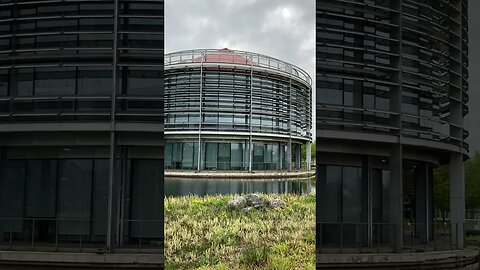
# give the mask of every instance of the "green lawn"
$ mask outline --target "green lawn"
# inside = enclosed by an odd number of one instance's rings
[[[315,265],[315,194],[301,196],[293,195],[263,195],[272,198],[278,198],[287,202],[288,206],[282,209],[254,210],[247,212],[232,211],[226,210],[225,205],[234,195],[211,196],[205,197],[175,197],[165,198],[165,263],[166,269],[314,269]]]

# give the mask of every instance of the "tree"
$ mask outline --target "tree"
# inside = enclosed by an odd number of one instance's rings
[[[477,151],[473,158],[467,161],[465,165],[465,202],[466,210],[472,211],[476,209],[480,208],[480,155]]]
[[[480,156],[479,152],[476,152],[473,158],[465,162],[465,205],[466,211],[472,212],[475,210],[480,208]],[[442,212],[443,214],[448,213],[449,209],[450,187],[449,172],[448,165],[437,167],[434,172],[434,192],[433,197],[435,209]]]
[[[311,144],[311,154],[312,160],[315,160],[316,158],[316,140],[314,140]],[[301,154],[302,160],[306,161],[306,144],[302,144],[301,149]]]

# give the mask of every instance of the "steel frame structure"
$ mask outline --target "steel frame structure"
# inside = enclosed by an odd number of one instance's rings
[[[251,52],[232,50],[197,49],[170,53],[165,55],[165,105],[166,119],[165,132],[166,138],[189,140],[197,136],[197,170],[204,170],[203,148],[204,138],[226,139],[224,140],[244,138],[246,147],[248,170],[252,172],[253,141],[274,141],[288,143],[287,150],[290,154],[292,140],[299,145],[311,141],[311,108],[312,104],[311,89],[312,80],[306,72],[299,68],[283,61],[267,56]]]
[[[126,168],[122,165],[125,160],[132,158],[150,158],[163,160],[163,78],[164,0],[144,0],[138,1],[116,0],[93,1],[89,0],[35,1],[1,0],[0,5],[0,151],[0,163],[9,158],[9,153],[14,156],[17,148],[28,146],[34,149],[44,149],[43,154],[33,154],[40,158],[85,157],[109,159],[109,187],[107,235],[105,245],[107,253],[122,245],[122,219],[127,218],[123,215]],[[154,90],[134,89],[135,79],[146,77],[155,85]],[[108,81],[103,88],[91,89],[85,86],[95,79]],[[77,155],[57,150],[75,148]],[[50,83],[59,78],[65,80],[58,84]],[[163,199],[157,203],[163,205]]]
[[[329,162],[328,156],[334,153],[345,155],[343,160],[331,161],[341,163],[353,155],[377,156],[389,161],[390,181],[390,222],[394,227],[393,240],[394,250],[399,251],[403,245],[403,191],[402,180],[405,160],[421,161],[432,167],[441,164],[450,163],[450,173],[452,228],[460,239],[453,239],[459,248],[463,248],[464,196],[464,183],[463,160],[467,158],[468,146],[465,140],[469,133],[464,126],[464,118],[468,111],[467,103],[468,99],[468,29],[467,16],[468,2],[464,0],[434,1],[426,0],[417,1],[411,0],[388,1],[384,0],[346,1],[323,0],[317,2],[316,12],[317,80],[316,122],[318,147],[317,162]]]

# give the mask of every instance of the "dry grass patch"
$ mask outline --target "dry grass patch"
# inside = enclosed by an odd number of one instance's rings
[[[225,208],[227,202],[236,196],[230,195],[199,197],[190,196],[165,198],[165,253],[166,269],[314,269],[315,261],[315,194],[301,196],[293,195],[261,195],[271,198],[278,198],[287,202],[287,207],[276,209],[253,210],[249,212],[230,211]]]

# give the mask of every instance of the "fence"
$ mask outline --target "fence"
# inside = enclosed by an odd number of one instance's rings
[[[106,245],[106,220],[101,221],[97,221],[89,219],[60,219],[38,218],[0,218],[0,250],[24,250],[47,251],[93,252],[98,252],[104,249]],[[152,251],[163,249],[163,220],[121,220],[117,223],[122,236],[117,238],[117,249],[125,251],[139,252]]]
[[[370,225],[366,223],[325,222],[317,223],[317,243],[316,245],[317,253],[346,254],[377,253],[389,253],[394,252],[392,236],[395,230],[394,225],[389,223],[373,223]],[[458,224],[442,223],[432,223],[427,227],[425,223],[405,223],[403,229],[403,246],[401,252],[417,252],[432,251],[453,250],[457,249],[458,243]],[[459,237],[465,237],[464,235]]]

